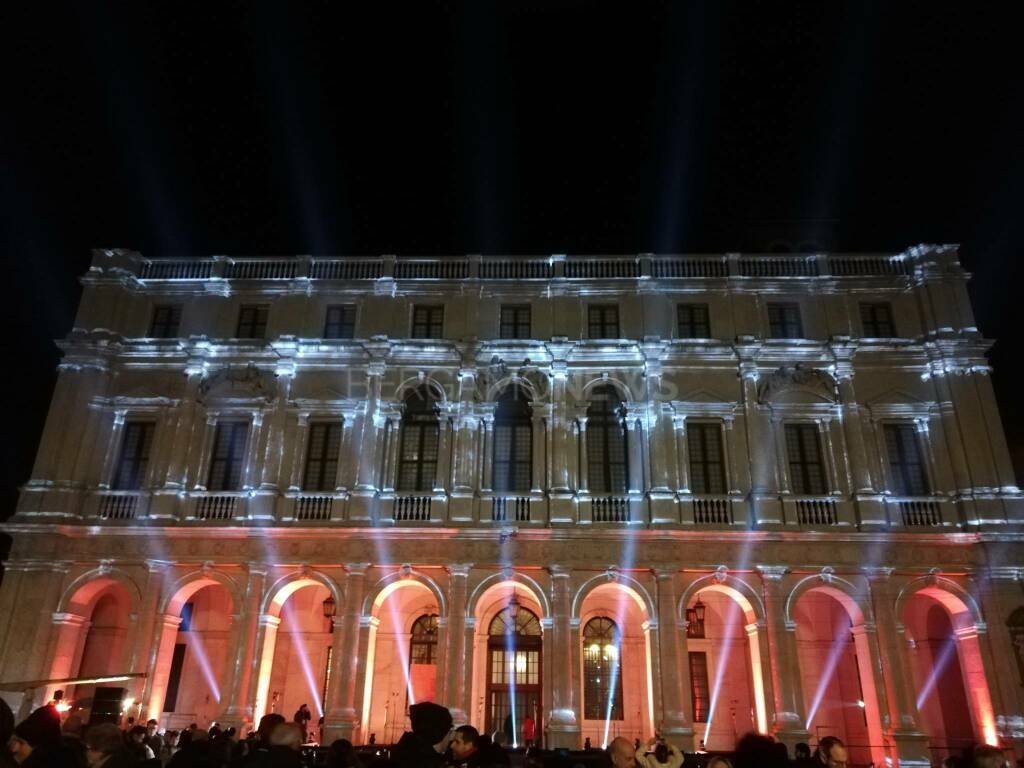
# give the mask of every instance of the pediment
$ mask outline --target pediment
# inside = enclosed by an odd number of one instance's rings
[[[904,390],[894,388],[886,391],[879,395],[868,399],[866,402],[870,405],[926,405],[927,403],[914,395]]]
[[[732,404],[732,401],[721,397],[707,390],[697,390],[679,398],[680,402],[714,404]]]

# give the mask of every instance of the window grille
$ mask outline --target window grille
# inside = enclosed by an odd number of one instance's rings
[[[423,386],[410,392],[405,399],[401,428],[398,475],[398,490],[415,492],[432,491],[436,477],[439,448],[439,423],[435,395],[429,386]]]
[[[149,333],[149,338],[176,338],[179,334],[179,330],[182,313],[182,304],[171,304],[169,305],[158,305],[154,307]]]
[[[801,495],[825,495],[828,491],[822,457],[817,424],[787,424],[785,428],[786,446],[792,492]]]
[[[687,442],[689,457],[691,490],[697,494],[722,494],[727,493],[723,453],[721,424],[715,423],[687,423]]]
[[[892,316],[891,305],[887,303],[860,303],[860,312],[864,338],[891,338],[896,336]]]
[[[885,424],[884,429],[885,441],[894,484],[893,490],[895,494],[902,496],[924,496],[930,493],[929,485],[921,453],[919,439],[913,424]]]
[[[144,482],[150,456],[155,425],[151,422],[127,422],[124,427],[119,459],[113,485],[113,490],[139,490]]]
[[[628,483],[627,432],[625,422],[625,409],[617,391],[610,385],[602,385],[593,390],[587,413],[587,427],[586,431],[589,487],[592,492],[620,494],[626,492]]]
[[[413,309],[412,339],[439,339],[443,337],[443,324],[444,306],[436,306],[416,305]]]
[[[620,339],[619,314],[618,306],[613,304],[597,304],[588,306],[588,335],[590,339]]]
[[[678,337],[682,339],[701,338],[711,338],[708,304],[679,304],[677,307]]]
[[[351,339],[355,337],[356,305],[332,305],[327,307],[325,320],[324,339]]]
[[[502,305],[500,311],[500,339],[531,339],[531,305]]]
[[[610,618],[596,617],[587,622],[583,634],[584,680],[584,719],[595,720],[623,720],[621,667],[621,640],[617,626]]]
[[[236,337],[240,339],[265,339],[266,329],[269,309],[269,305],[242,305],[240,309]]]
[[[342,425],[336,422],[310,424],[303,488],[304,490],[319,491],[334,491],[336,484]]]
[[[770,337],[784,339],[796,339],[804,337],[799,305],[795,303],[768,303],[769,330]]]
[[[249,424],[245,422],[224,422],[217,424],[207,486],[209,491],[228,491],[239,490],[241,486]]]

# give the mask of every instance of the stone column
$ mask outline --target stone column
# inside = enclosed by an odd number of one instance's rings
[[[654,571],[657,581],[657,617],[663,709],[661,723],[662,733],[676,744],[687,744],[692,740],[693,732],[689,715],[684,702],[690,691],[689,666],[682,658],[681,639],[685,637],[685,632],[681,633],[676,610],[678,601],[675,582],[676,571],[669,569],[658,569]]]
[[[354,426],[356,415],[355,411],[347,411],[342,413],[342,438],[339,453],[339,462],[337,478],[337,490],[351,490],[356,485],[357,455],[356,433]]]
[[[253,721],[257,723],[267,713],[268,697],[275,653],[277,635],[281,622],[280,617],[269,614],[259,614],[255,648],[259,651],[254,659],[257,671],[254,685],[251,692],[252,700]]]
[[[297,419],[294,437],[289,485],[289,490],[293,492],[302,490],[304,483],[305,462],[309,438],[309,412],[304,411],[297,414]]]
[[[164,614],[157,618],[155,633],[154,653],[151,659],[151,663],[148,673],[148,683],[147,710],[152,718],[155,713],[162,713],[169,675],[178,629],[181,623],[181,617],[168,614]]]
[[[864,572],[869,580],[872,611],[875,619],[881,675],[885,687],[888,725],[887,734],[894,743],[900,766],[927,766],[931,764],[927,737],[919,729],[920,718],[916,703],[914,683],[901,622],[895,611],[896,589],[891,580],[893,569],[888,567],[865,567]]]
[[[670,405],[655,401],[651,406],[654,412],[651,421],[650,456],[651,470],[651,491],[666,494],[672,493],[676,484],[673,469],[677,465],[672,437],[673,428],[671,421]]]
[[[482,492],[489,493],[493,491],[493,464],[494,442],[494,415],[487,415],[482,419],[483,431],[481,441],[481,470],[479,482],[479,487]]]
[[[552,366],[552,397],[550,422],[552,434],[551,479],[551,492],[566,495],[572,493],[569,471],[569,462],[570,440],[567,413],[566,393],[568,373],[566,363],[556,361]]]
[[[645,492],[646,484],[643,445],[645,438],[645,432],[641,422],[642,415],[630,409],[627,413],[626,422],[627,435],[628,477],[628,492],[633,495]]]
[[[101,489],[110,489],[115,481],[117,453],[121,443],[121,437],[125,423],[126,409],[120,408],[114,411],[112,423],[106,447],[99,485]]]
[[[448,603],[448,613],[446,625],[445,676],[443,687],[443,700],[446,701],[455,722],[470,722],[470,698],[471,694],[465,661],[466,657],[472,655],[472,648],[466,646],[466,614],[468,590],[468,576],[472,568],[472,564],[452,564],[447,567],[449,578]]]
[[[171,563],[167,561],[146,560],[147,576],[142,605],[136,607],[137,618],[126,640],[130,652],[128,670],[132,672],[147,670],[150,662],[151,641],[157,624],[159,601],[164,594],[165,578]],[[147,702],[145,695],[146,679],[135,681],[131,684],[133,696],[144,708]],[[149,717],[159,718],[161,713],[150,713]]]
[[[679,493],[684,494],[691,494],[690,481],[689,453],[686,430],[686,415],[676,413],[672,420],[674,430],[677,453],[677,463],[679,479]]]
[[[871,475],[860,410],[856,397],[853,381],[853,365],[848,362],[837,363],[836,370],[844,433],[853,488],[855,496],[876,496],[876,491]]]
[[[788,625],[785,616],[786,593],[782,582],[788,569],[784,566],[756,566],[762,580],[772,678],[772,686],[775,698],[775,718],[772,728],[773,734],[792,751],[796,743],[808,740],[806,725],[795,637],[795,625]]]
[[[742,385],[742,396],[750,462],[752,522],[757,526],[782,524],[782,508],[778,496],[776,456],[777,449],[767,411],[759,402],[757,381],[758,377],[757,363],[752,358],[756,348],[741,350],[740,374]]]
[[[571,662],[572,657],[571,604],[570,570],[561,566],[553,565],[548,568],[551,579],[552,637],[552,658],[547,666],[551,675],[552,699],[548,724],[549,748],[578,748],[580,741],[580,723],[576,701],[577,697],[572,683]]]
[[[252,488],[258,485],[260,472],[257,465],[261,454],[261,450],[264,433],[264,413],[258,409],[252,415],[245,461],[242,476],[242,488]],[[209,464],[204,461],[200,466],[200,471]]]
[[[220,720],[236,725],[249,724],[254,726],[252,704],[253,697],[251,692],[252,682],[258,673],[257,636],[266,575],[266,568],[254,563],[248,566],[248,577],[242,605],[235,610],[239,620],[232,622],[231,638],[234,642],[228,645],[228,662],[226,670],[224,690],[227,695],[225,709]]]
[[[981,602],[981,609],[986,620],[987,632],[978,640],[989,645],[991,656],[997,659],[1006,659],[1009,665],[1015,658],[1014,640],[1010,633],[1007,621],[1014,610],[1024,602],[1022,591],[1024,571],[1016,567],[989,567],[975,590]],[[1024,686],[1015,684],[1019,678],[1009,675],[997,679],[993,697],[996,708],[995,717],[1000,730],[1000,735],[1006,743],[1015,743],[1018,750],[1023,747],[1024,727]]]
[[[395,492],[397,483],[401,421],[401,413],[387,413],[386,454],[386,463],[383,471],[382,484],[382,490],[386,492]]]
[[[356,651],[359,640],[361,615],[365,589],[365,578],[369,563],[351,563],[346,565],[347,572],[344,610],[340,642],[332,674],[332,704],[325,718],[324,733],[330,735],[331,740],[342,738],[352,740],[359,724],[359,714],[356,710],[356,683],[361,660]]]
[[[377,493],[377,462],[379,425],[377,420],[383,375],[385,370],[384,363],[380,361],[372,361],[367,370],[367,398],[359,417],[358,451],[355,455],[357,462],[355,473],[355,484],[351,491],[351,497],[349,507],[349,519],[359,521],[372,521],[375,516],[375,500]]]

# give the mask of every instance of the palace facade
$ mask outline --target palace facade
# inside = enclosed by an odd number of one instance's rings
[[[899,254],[724,255],[599,257],[259,258],[152,259],[124,250],[96,250],[73,331],[59,343],[64,357],[34,469],[5,528],[15,538],[0,592],[0,682],[140,675],[118,683],[33,685],[30,700],[43,703],[60,686],[79,707],[115,695],[126,714],[166,724],[251,723],[270,710],[290,715],[305,702],[328,738],[391,742],[405,729],[408,704],[432,698],[483,730],[509,730],[520,744],[533,719],[539,742],[570,747],[662,733],[686,748],[729,749],[749,729],[772,733],[789,745],[836,734],[850,744],[855,762],[923,767],[975,741],[1021,752],[1024,741],[1024,500],[1017,487],[963,270],[955,246],[918,246]]]

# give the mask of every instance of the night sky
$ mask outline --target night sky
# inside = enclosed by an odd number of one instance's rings
[[[268,254],[613,253],[756,250],[766,229],[829,229],[834,250],[899,250],[919,242],[960,242],[982,331],[994,339],[995,383],[1019,474],[1024,467],[1024,409],[1015,393],[1021,337],[1013,298],[1024,277],[1018,253],[1024,240],[1024,111],[1019,28],[987,3],[712,3],[454,2],[364,3],[372,12],[342,3],[179,2],[27,4],[32,17],[0,19],[4,63],[0,134],[0,237],[6,262],[5,362],[16,400],[7,402],[0,519],[13,511],[17,485],[27,480],[53,386],[58,355],[52,342],[70,329],[91,247],[127,247],[149,255]]]

